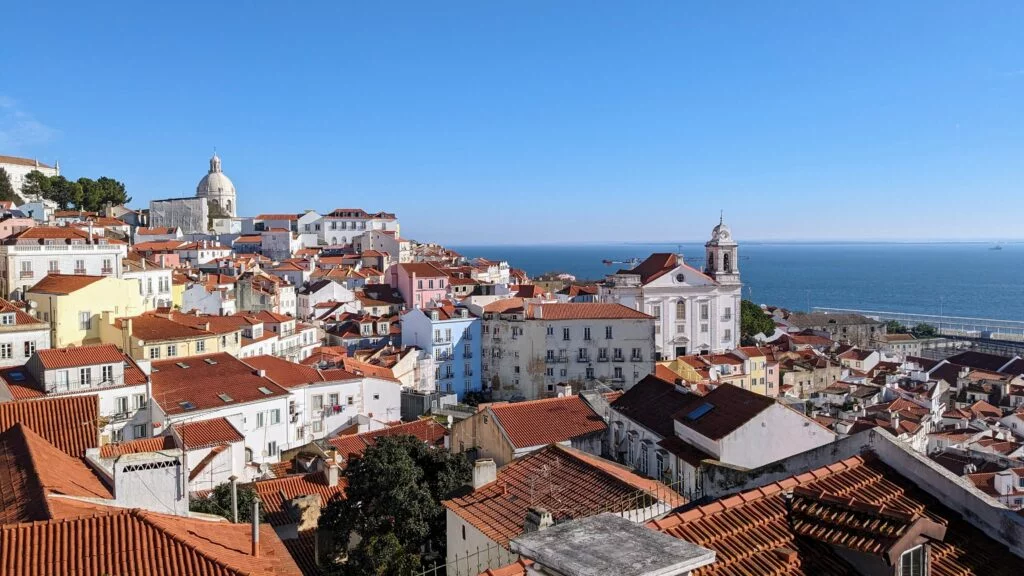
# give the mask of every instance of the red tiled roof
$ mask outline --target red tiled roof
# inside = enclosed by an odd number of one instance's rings
[[[448,429],[428,417],[416,421],[350,436],[340,436],[329,439],[328,443],[337,450],[339,455],[346,460],[353,456],[361,456],[367,447],[375,444],[378,438],[385,437],[413,436],[432,446],[443,447],[445,438],[448,433]]]
[[[78,458],[83,457],[87,449],[99,447],[99,431],[98,424],[99,410],[98,395],[81,395],[17,402],[0,403],[0,432],[6,431],[18,422],[30,428],[48,442],[70,456]]]
[[[483,307],[483,313],[494,313],[499,314],[518,309],[522,309],[524,305],[524,301],[523,298],[517,297],[513,297],[495,301],[488,304]]]
[[[260,214],[254,219],[261,220],[296,220],[300,217],[296,214]]]
[[[218,408],[288,395],[288,391],[269,379],[258,376],[252,368],[226,352],[206,355],[152,362],[152,394],[166,414],[171,415]],[[231,400],[226,402],[219,397],[226,393]],[[194,407],[186,409],[183,405],[186,401]],[[262,392],[260,388],[266,389],[270,394]],[[189,367],[182,368],[179,363]]]
[[[360,375],[344,370],[337,369],[331,370],[321,370],[302,364],[297,364],[281,358],[267,355],[262,355],[244,359],[245,363],[259,370],[265,370],[267,377],[283,387],[289,389],[313,383],[358,379]]]
[[[556,304],[535,304],[530,306],[528,316],[535,319],[554,320],[607,319],[654,319],[651,316],[620,304],[594,303],[558,303]]]
[[[692,400],[692,395],[678,391],[673,383],[668,382],[654,375],[648,375],[611,404],[612,409],[647,428],[663,438],[674,436],[673,415]]]
[[[689,398],[685,405],[681,406],[675,416],[676,421],[704,436],[713,440],[718,440],[728,435],[762,412],[775,404],[775,400],[750,391],[744,390],[731,384],[722,384],[703,396],[694,396]],[[700,410],[700,415],[695,418],[690,417],[696,410]],[[710,409],[702,408],[710,405]]]
[[[176,227],[138,227],[136,230],[136,236],[157,235],[172,235],[176,233],[177,229]]]
[[[527,567],[532,565],[533,561],[522,558],[511,564],[497,568],[491,569],[482,572],[477,576],[526,576],[527,572]]]
[[[0,540],[5,546],[5,573],[16,575],[54,576],[70,574],[77,576],[103,576],[113,574],[130,574],[136,576],[298,576],[301,572],[270,525],[260,526],[260,553],[257,558],[251,554],[251,526],[166,515],[135,509],[104,508],[97,514],[76,519],[6,525],[0,528]]]
[[[514,448],[523,448],[565,441],[577,437],[601,432],[607,429],[604,420],[586,404],[580,396],[566,396],[566,397],[493,405],[488,407],[503,430]]]
[[[20,326],[35,325],[44,326],[49,324],[39,319],[32,316],[10,301],[0,298],[0,313],[15,313],[15,324]]]
[[[1019,559],[978,530],[869,453],[729,497],[648,523],[649,527],[717,552],[715,563],[695,570],[693,576],[718,576],[752,574],[768,576],[811,575],[833,576],[860,573],[836,552],[839,547],[878,557],[890,551],[912,527],[923,529],[932,538],[930,558],[932,574],[1017,574]],[[793,498],[789,514],[783,494],[792,490]]]
[[[498,470],[496,480],[477,489],[468,495],[444,501],[444,506],[478,529],[486,536],[503,546],[522,533],[528,507],[547,507],[557,523],[602,512],[621,512],[652,505],[658,500],[675,506],[683,504],[685,500],[659,482],[641,477],[625,467],[580,451],[555,444],[516,460]],[[646,492],[648,500],[638,498]]]
[[[316,556],[317,546],[315,541],[317,537],[317,530],[308,530],[303,532],[299,532],[297,538],[290,538],[282,541],[301,571],[303,576],[323,576],[324,572],[318,563]]]
[[[414,275],[419,278],[436,277],[447,277],[446,273],[435,265],[428,262],[424,262],[420,263],[403,263],[398,265],[409,275],[412,276]]]
[[[111,363],[122,363],[125,358],[122,352],[113,344],[106,344],[102,345],[74,347],[75,348],[49,349],[38,350],[37,355],[45,370],[60,369]]]
[[[81,275],[74,275],[50,273],[27,291],[30,293],[63,295],[67,295],[75,292],[105,278],[105,276]]]
[[[319,497],[321,506],[325,506],[332,501],[338,499],[344,499],[347,486],[347,479],[342,476],[336,486],[328,486],[325,472],[314,472],[309,474],[299,475],[292,475],[284,477],[257,481],[252,485],[263,503],[265,514],[265,520],[275,527],[295,523],[285,505],[289,501],[297,497],[315,495]]]
[[[218,445],[244,441],[244,437],[226,418],[222,417],[206,420],[198,420],[173,425],[180,437],[185,450],[193,450]]]
[[[39,160],[12,156],[0,155],[0,164],[6,164],[46,168],[53,168],[53,166],[37,161]]]
[[[150,452],[172,449],[177,447],[172,437],[168,436],[158,436],[160,437],[145,438],[114,444],[105,444],[100,449],[100,458],[112,458],[123,455],[130,454]]]

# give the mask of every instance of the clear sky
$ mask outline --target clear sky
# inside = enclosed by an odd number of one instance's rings
[[[739,239],[1020,238],[1024,201],[1024,2],[600,2],[471,0],[452,2],[27,2],[4,14],[0,47],[0,153],[59,160],[65,175],[121,178],[140,207],[153,198],[192,195],[215,146],[238,189],[240,210],[246,214],[354,207],[398,212],[406,237],[457,244],[574,241],[680,241],[705,239],[721,208]]]

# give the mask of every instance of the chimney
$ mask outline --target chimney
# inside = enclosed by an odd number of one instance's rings
[[[259,515],[260,501],[258,497],[253,499],[252,528],[252,556],[258,558],[260,554],[259,545]]]
[[[792,528],[794,523],[792,515],[793,505],[793,500],[794,496],[792,490],[786,491],[782,494],[786,511],[786,516],[787,522],[792,530]]]
[[[337,464],[332,462],[326,469],[326,475],[327,485],[333,487],[338,486],[339,481],[340,477],[340,468]]]
[[[524,533],[534,532],[546,529],[554,524],[552,516],[546,509],[537,507],[530,507],[527,512],[524,524]]]
[[[899,434],[899,429],[900,419],[898,411],[891,411],[889,415],[890,417],[890,426],[895,430],[896,434]]]
[[[490,458],[477,459],[474,464],[472,475],[472,487],[474,491],[496,480],[496,465],[494,460]]]
[[[229,477],[231,492],[231,500],[232,518],[232,522],[237,524],[238,522],[237,490],[237,483],[238,477],[234,475]]]
[[[993,479],[995,489],[998,494],[1003,496],[1011,494],[1014,491],[1015,475],[1011,470],[1004,470],[1003,471],[996,473]]]

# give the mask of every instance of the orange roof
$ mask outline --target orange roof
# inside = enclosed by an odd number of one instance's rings
[[[433,264],[428,262],[423,262],[419,263],[403,263],[398,265],[409,275],[412,276],[427,278],[428,277],[444,277],[448,276],[445,272]]]
[[[218,445],[244,441],[244,437],[225,417],[206,420],[198,420],[173,425],[180,438],[185,450],[193,450]]]
[[[413,436],[432,446],[442,447],[448,432],[447,428],[429,418],[424,419],[350,436],[340,436],[328,439],[328,443],[336,449],[341,457],[347,460],[352,456],[361,456],[367,447],[375,444],[378,438],[384,437],[407,436]]]
[[[515,461],[498,470],[496,480],[477,489],[468,495],[444,501],[444,506],[478,529],[486,536],[503,546],[523,532],[523,522],[529,507],[544,507],[550,511],[556,523],[604,512],[621,512],[653,504],[637,497],[642,493],[675,506],[685,503],[684,499],[661,483],[640,476],[623,466],[577,450],[554,444]],[[543,476],[538,475],[538,470],[547,470]]]
[[[299,576],[300,571],[272,527],[266,524],[260,526],[260,553],[258,557],[251,554],[251,526],[160,514],[141,510],[102,507],[90,517],[10,525],[0,527],[0,539],[5,545],[5,572],[11,574],[45,576],[72,574],[76,576],[99,576],[111,574],[131,574],[137,576],[187,576],[194,575],[217,576]]]
[[[105,278],[105,276],[60,274],[50,273],[28,290],[31,293],[36,293],[60,295],[67,295],[75,292]]]
[[[152,362],[152,395],[168,415],[211,409],[274,398],[287,395],[288,391],[267,378],[258,376],[251,367],[227,353],[217,353],[206,355]],[[220,395],[226,395],[228,400],[222,399]]]
[[[344,369],[355,374],[367,376],[375,378],[397,381],[395,377],[392,369],[364,362],[348,357],[338,358],[342,364]]]
[[[319,382],[349,380],[358,379],[358,375],[342,370],[332,370],[326,371],[313,368],[309,366],[294,363],[284,359],[267,355],[262,355],[244,359],[245,363],[259,370],[265,370],[268,378],[285,388],[291,388]]]
[[[25,166],[45,168],[53,168],[53,166],[37,161],[39,160],[10,156],[0,155],[0,164],[18,165]]]
[[[524,299],[519,297],[513,297],[495,301],[488,304],[483,307],[483,313],[495,313],[499,314],[516,309],[522,309],[524,305]]]
[[[487,570],[479,574],[478,576],[526,576],[527,572],[527,567],[532,565],[534,562],[528,559],[522,558],[511,564],[497,568]]]
[[[0,432],[4,432],[16,424],[21,423],[29,427],[48,442],[67,454],[76,457],[82,457],[88,448],[96,448],[99,444],[99,432],[97,419],[99,414],[98,395],[81,395],[17,402],[0,403]]]
[[[255,481],[252,485],[262,501],[266,515],[265,520],[275,527],[295,523],[286,507],[286,502],[297,497],[315,495],[319,497],[321,506],[325,506],[332,501],[338,499],[344,499],[348,480],[341,476],[337,485],[333,486],[328,486],[325,472],[315,472],[307,474],[286,476],[279,478]]]
[[[537,304],[531,305],[528,314],[530,318],[550,320],[610,319],[653,319],[653,317],[623,305],[615,303],[611,304],[601,303],[558,303],[556,304]]]
[[[296,220],[300,217],[296,214],[260,214],[254,219],[261,220]]]
[[[113,344],[56,349],[41,349],[36,352],[44,369],[48,370],[79,367],[101,364],[125,362],[125,355]]]
[[[32,316],[13,303],[5,299],[0,298],[0,313],[15,313],[15,325],[47,325],[49,324]]]
[[[145,438],[114,444],[105,444],[100,449],[100,458],[112,458],[123,455],[130,454],[150,452],[172,449],[177,447],[172,437],[168,436],[158,436],[160,437]]]
[[[867,453],[729,497],[648,523],[651,528],[717,552],[715,563],[695,570],[693,576],[721,576],[747,573],[767,576],[859,574],[836,550],[840,547],[879,557],[895,546],[911,527],[931,529],[930,567],[933,574],[1016,574],[1019,570],[1019,559],[953,512],[879,460],[873,453]],[[789,513],[783,495],[789,491],[793,494]]]
[[[595,412],[578,395],[564,397],[495,405],[488,407],[514,447],[523,448],[565,441],[573,438],[606,430],[607,426],[602,417]]]

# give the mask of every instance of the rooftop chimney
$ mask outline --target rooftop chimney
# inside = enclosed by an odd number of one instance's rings
[[[546,529],[554,524],[552,516],[546,509],[537,507],[530,507],[527,512],[524,524],[524,533],[534,532]]]
[[[326,475],[327,485],[333,487],[338,485],[340,476],[340,468],[337,464],[332,462],[326,469]]]
[[[1004,496],[1013,493],[1014,490],[1015,476],[1013,472],[1009,470],[1003,470],[1003,471],[996,473],[993,479],[994,483],[994,487],[997,493]]]
[[[237,483],[238,477],[232,474],[229,478],[231,490],[231,497],[232,519],[232,523],[238,523],[237,489]]]
[[[474,491],[496,480],[496,464],[494,460],[489,457],[484,459],[479,459],[475,461],[472,476],[472,487]]]
[[[899,433],[899,429],[900,419],[898,411],[891,411],[889,415],[890,419],[890,423],[891,427],[895,430],[898,435]]]
[[[260,553],[259,546],[259,515],[260,501],[258,497],[253,499],[252,528],[252,556],[259,558]]]

